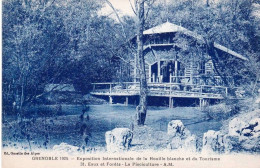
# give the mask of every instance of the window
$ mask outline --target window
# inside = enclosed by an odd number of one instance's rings
[[[199,74],[205,74],[205,61],[203,61],[200,63],[199,70]]]

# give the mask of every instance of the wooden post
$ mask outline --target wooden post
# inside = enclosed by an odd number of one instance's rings
[[[175,60],[175,79],[176,77],[175,82],[178,83],[178,62],[179,61]]]
[[[151,70],[151,66],[153,65],[148,64],[149,68],[149,80],[147,80],[151,83],[152,74]]]
[[[128,96],[126,96],[125,105],[126,106],[128,106]]]
[[[109,96],[109,104],[113,104],[113,100],[112,96]]]
[[[170,84],[170,94],[171,96],[172,88],[172,84]]]
[[[193,62],[191,62],[191,66],[190,77],[190,83],[193,84]]]
[[[208,104],[208,100],[206,99],[200,98],[200,110],[204,110],[206,108]]]
[[[173,105],[174,101],[172,97],[169,97],[169,108],[173,108]]]
[[[110,95],[112,92],[112,84],[110,84]]]
[[[156,81],[155,73],[153,73],[153,83],[157,82]]]
[[[134,65],[135,63],[134,70],[134,82],[137,82],[137,74],[138,60],[137,61],[138,57],[135,53],[134,55],[135,56]]]
[[[204,98],[199,98],[200,103],[199,101],[200,109],[201,111],[202,109],[202,108],[203,104],[202,106],[203,102],[202,103],[203,99]]]
[[[225,90],[226,98],[228,95],[228,87],[226,87]]]
[[[161,79],[160,73],[161,75],[160,69],[161,71],[160,66],[161,68],[160,63],[160,59],[157,64],[158,64],[158,69],[157,67],[158,71],[157,69],[158,75],[157,74],[158,78],[158,83],[162,82],[159,80],[161,80],[160,77]]]

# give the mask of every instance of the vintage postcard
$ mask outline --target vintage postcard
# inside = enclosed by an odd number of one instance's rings
[[[191,168],[195,167],[216,168],[260,168],[260,5],[259,1],[236,0],[68,0],[2,0],[2,148],[2,168],[50,168],[105,167],[109,168],[122,167],[134,167],[138,168],[161,167]]]

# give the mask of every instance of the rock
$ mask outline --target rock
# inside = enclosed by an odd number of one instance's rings
[[[184,142],[184,144],[182,148],[186,150],[186,151],[195,152],[196,152],[197,148],[197,140],[195,135],[190,135],[192,136],[187,137]]]
[[[250,129],[242,129],[241,136],[247,136],[245,137],[252,136],[252,130]]]
[[[132,142],[133,134],[131,130],[127,128],[116,128],[111,131],[107,131],[105,134],[106,143],[107,147],[107,151],[110,152],[120,152],[128,150],[131,144],[131,140]]]
[[[82,152],[80,148],[79,147],[70,145],[66,143],[62,143],[59,145],[54,145],[53,147],[53,151],[58,153],[61,154],[65,153],[68,154],[77,154],[81,152]]]
[[[245,150],[252,151],[259,151],[260,149],[260,118],[255,118],[250,121],[246,127],[242,128],[242,133],[240,137],[239,136],[239,141],[241,145],[241,147],[245,149]]]
[[[167,132],[169,136],[170,135],[171,137],[180,136],[178,137],[183,137],[182,140],[185,137],[187,137],[191,135],[189,130],[187,129],[186,128],[180,120],[173,120],[168,123],[168,128]]]
[[[225,146],[228,146],[228,148],[234,151],[243,151],[241,150],[248,151],[260,151],[260,118],[255,118],[250,121],[247,123],[246,123],[238,118],[234,118],[234,119],[230,121],[229,126],[229,132],[227,136],[223,136],[227,139],[224,139],[224,145],[226,149],[227,147]]]
[[[174,149],[178,149],[182,148],[184,142],[181,138],[177,136],[178,137],[173,137],[171,141],[172,142],[168,144],[168,148],[174,150]]]
[[[210,153],[208,154],[215,153],[225,153],[229,152],[232,147],[230,141],[229,143],[229,139],[218,131],[209,130],[208,132],[204,133],[203,138],[202,154],[203,153]]]
[[[254,129],[255,127],[260,125],[260,118],[256,118],[252,119],[249,123],[249,126],[253,127]]]
[[[260,123],[259,125],[255,126],[253,131],[256,132],[260,132]]]
[[[259,137],[260,137],[260,131],[256,132],[252,132],[252,137],[256,137],[254,138]]]
[[[260,97],[258,97],[257,99],[256,97],[255,103],[260,104]]]
[[[254,118],[256,119],[252,119],[247,125],[242,128],[241,127],[241,132],[240,141],[246,140],[249,139],[247,138],[252,139],[252,136],[257,137],[258,133],[260,129],[260,118]]]
[[[229,135],[232,136],[240,136],[242,129],[243,128],[246,126],[246,123],[242,121],[238,118],[236,118],[232,119],[229,123]]]
[[[247,151],[260,151],[260,134],[256,135],[253,135],[249,137],[247,137],[245,138],[244,136],[242,140],[240,140],[240,144],[242,148],[243,149]]]
[[[197,142],[196,137],[195,135],[191,135],[190,131],[186,128],[180,120],[173,120],[168,123],[168,130],[167,132],[171,139],[171,141],[168,145],[168,148],[172,150],[177,150],[175,149],[181,150],[179,149],[184,150],[192,152],[196,152],[197,148]]]

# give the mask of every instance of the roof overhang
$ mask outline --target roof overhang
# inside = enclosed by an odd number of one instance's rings
[[[202,43],[205,43],[205,39],[200,35],[181,26],[176,25],[167,21],[167,22],[144,31],[143,34],[146,35],[151,35],[167,33],[175,33],[179,32],[191,37],[195,38],[198,41]],[[215,42],[214,43],[214,47],[218,49],[231,55],[246,61],[248,61],[248,59],[240,54],[230,49]]]

